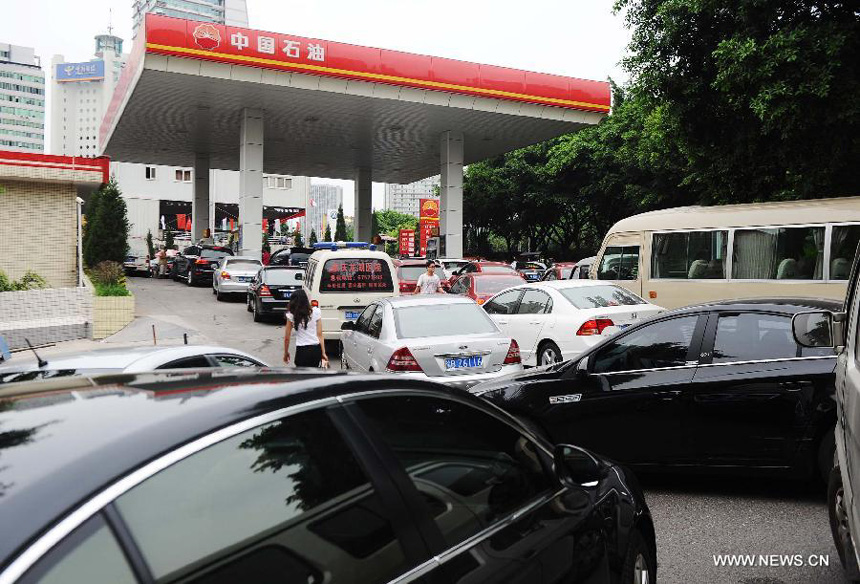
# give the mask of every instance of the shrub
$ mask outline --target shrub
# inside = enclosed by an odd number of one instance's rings
[[[93,283],[96,291],[96,296],[130,296],[132,293],[121,284],[111,284]]]
[[[0,292],[9,291],[19,291],[48,288],[49,286],[46,280],[34,272],[29,270],[17,281],[12,280],[0,269]]]
[[[125,279],[124,270],[122,264],[112,261],[104,261],[99,263],[90,270],[89,274],[94,284],[98,284],[106,286],[115,285],[125,286]]]

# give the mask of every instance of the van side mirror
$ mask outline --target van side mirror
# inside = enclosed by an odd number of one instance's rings
[[[817,311],[815,312],[806,312],[795,314],[792,319],[792,331],[796,342],[804,347],[817,348],[827,348],[842,344],[842,326],[844,321],[845,313],[832,313],[828,311]]]
[[[586,450],[577,446],[566,444],[555,445],[553,456],[555,472],[560,482],[565,486],[594,487],[602,476],[603,465],[596,457]]]

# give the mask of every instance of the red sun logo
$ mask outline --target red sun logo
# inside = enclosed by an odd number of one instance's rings
[[[193,36],[197,45],[206,50],[212,50],[218,47],[221,41],[220,34],[217,28],[211,24],[200,24],[194,29]]]

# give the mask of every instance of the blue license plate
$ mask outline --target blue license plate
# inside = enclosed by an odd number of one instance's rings
[[[617,324],[619,325],[614,325],[616,326],[621,330],[622,330],[632,325],[628,324]]]
[[[291,297],[292,293],[292,291],[288,291],[282,291],[282,298],[287,299]]]
[[[353,320],[357,319],[360,315],[360,311],[345,311],[345,318],[348,320]]]
[[[237,278],[238,282],[247,282],[251,280],[251,277],[239,277]]]
[[[460,357],[446,358],[445,363],[446,369],[449,370],[464,368],[474,368],[482,366],[482,356],[472,356],[468,357]]]
[[[529,280],[537,280],[539,279],[539,275],[537,274],[527,274],[526,277]]]

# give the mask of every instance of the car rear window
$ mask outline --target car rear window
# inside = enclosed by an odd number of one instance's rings
[[[623,288],[610,285],[603,285],[599,286],[585,286],[573,288],[569,288],[558,290],[566,299],[577,308],[582,309],[599,308],[615,306],[646,304],[646,301]]]
[[[523,284],[523,279],[518,276],[506,276],[502,277],[475,277],[475,289],[477,293],[486,294],[493,294],[501,291],[507,288]]]
[[[320,292],[393,292],[393,282],[388,263],[380,259],[356,258],[339,258],[327,260],[324,264],[320,280]]]
[[[477,304],[457,303],[453,304],[438,304],[403,307],[394,310],[396,328],[398,337],[402,339],[424,337],[453,336],[492,333],[497,331],[496,326],[487,315]]]
[[[229,249],[225,248],[223,249],[203,249],[200,253],[200,257],[206,259],[219,259],[229,255],[233,255]]]
[[[561,271],[562,279],[570,279],[571,274],[574,268],[575,267],[567,267],[565,268],[561,268]]]
[[[250,259],[233,259],[228,262],[226,266],[233,267],[258,267],[262,265],[261,261]]]
[[[303,270],[295,269],[276,269],[272,270],[266,270],[266,279],[267,283],[275,285],[297,285],[302,282],[304,275]]]
[[[489,273],[502,274],[515,272],[512,268],[508,266],[488,265],[481,266],[481,271],[485,273]]]
[[[401,266],[398,270],[398,276],[403,280],[411,281],[413,280],[417,280],[421,274],[426,272],[426,266],[414,265],[416,266]]]

